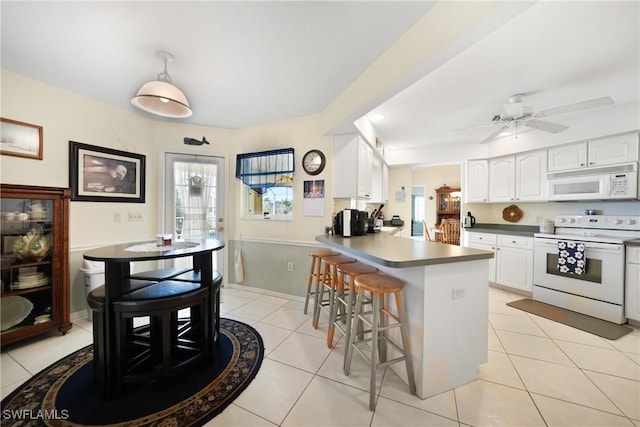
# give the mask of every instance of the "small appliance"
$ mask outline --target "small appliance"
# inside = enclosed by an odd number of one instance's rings
[[[475,217],[471,215],[471,212],[467,212],[467,217],[466,215],[463,219],[463,224],[462,224],[464,228],[471,228],[475,225],[476,221]]]
[[[617,199],[621,200],[638,198],[638,162],[628,164],[594,168],[586,168],[579,170],[551,173],[547,174],[549,200],[556,201],[591,200],[602,200]]]
[[[365,235],[367,230],[367,212],[351,209],[344,209],[336,214],[334,221],[334,234],[346,237]]]

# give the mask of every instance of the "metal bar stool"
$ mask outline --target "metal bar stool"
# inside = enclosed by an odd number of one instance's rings
[[[307,314],[308,310],[308,305],[310,297],[314,297],[314,302],[318,291],[320,282],[322,281],[321,277],[323,270],[323,257],[341,255],[337,252],[334,252],[330,250],[320,250],[313,251],[309,254],[311,257],[311,262],[308,280],[306,298],[305,297],[304,313]]]
[[[322,271],[321,279],[319,289],[316,293],[314,308],[313,322],[312,324],[315,329],[317,329],[321,310],[325,310],[329,316],[333,307],[335,295],[335,289],[337,281],[337,265],[356,262],[356,259],[341,255],[323,257],[324,267]],[[328,292],[328,296],[325,298],[325,287]]]
[[[361,274],[354,279],[357,292],[352,330],[358,326],[361,322],[371,328],[364,333],[371,332],[370,338],[365,339],[364,336],[356,338],[359,334],[350,335],[344,374],[349,375],[353,351],[355,350],[370,363],[370,409],[375,410],[376,368],[385,367],[398,362],[405,361],[409,388],[411,395],[416,393],[414,377],[408,335],[408,318],[401,295],[404,285],[399,279],[382,273]],[[402,355],[391,360],[379,356],[386,343],[391,344]],[[387,294],[394,294],[398,315],[398,317],[384,307],[384,299]],[[387,335],[386,331],[399,326],[402,339],[402,347]],[[369,292],[373,303],[372,312],[363,312],[365,292]],[[387,323],[383,318],[390,318],[392,322]]]
[[[354,278],[362,274],[377,273],[378,269],[370,265],[358,261],[351,263],[340,264],[336,266],[337,274],[335,302],[332,310],[330,314],[329,328],[327,336],[327,346],[332,349],[334,332],[336,328],[344,334],[345,338],[345,348],[348,343],[351,331],[351,326],[353,314],[353,309],[355,301],[355,289]],[[338,315],[338,307],[343,307],[342,315]],[[346,360],[346,350],[345,352],[345,362]]]

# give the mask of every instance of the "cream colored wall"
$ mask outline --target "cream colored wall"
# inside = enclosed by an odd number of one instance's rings
[[[385,219],[390,219],[394,215],[398,215],[401,219],[405,221],[405,229],[409,229],[411,222],[411,187],[413,183],[412,171],[411,167],[389,167],[389,204],[383,210]],[[397,192],[402,191],[402,187],[404,187],[405,196],[404,201],[397,200]]]
[[[435,198],[435,190],[446,185],[451,188],[461,188],[461,166],[458,164],[454,165],[449,165],[437,166],[421,169],[414,170],[412,175],[413,185],[425,185],[426,207],[425,211],[427,224],[431,226],[435,225],[436,220],[437,202]]]

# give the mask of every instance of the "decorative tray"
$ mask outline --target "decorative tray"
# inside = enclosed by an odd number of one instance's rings
[[[503,210],[503,218],[505,221],[512,222],[517,222],[521,219],[523,214],[521,210],[515,205],[510,205]]]

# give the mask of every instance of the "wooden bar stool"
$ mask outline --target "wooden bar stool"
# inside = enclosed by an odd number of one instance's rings
[[[313,251],[309,254],[311,257],[311,262],[308,280],[306,297],[305,300],[304,313],[307,314],[308,310],[308,305],[310,297],[314,297],[314,302],[318,291],[320,282],[322,281],[321,277],[323,270],[323,257],[341,255],[337,252],[321,249],[319,250]]]
[[[353,314],[353,309],[355,301],[355,287],[354,278],[362,274],[377,273],[378,269],[370,265],[358,261],[351,263],[340,264],[336,266],[337,274],[335,302],[332,310],[330,314],[329,328],[327,336],[327,347],[333,348],[333,339],[335,328],[341,331],[345,337],[345,349],[348,344],[351,330],[351,326]],[[338,315],[339,307],[343,308],[343,313]],[[346,359],[346,350],[345,352],[345,361]]]
[[[376,371],[377,367],[385,367],[398,362],[405,361],[409,388],[411,395],[416,393],[408,334],[408,318],[401,295],[404,285],[399,279],[382,273],[356,275],[354,282],[357,290],[357,294],[353,318],[352,331],[361,323],[372,329],[364,331],[366,333],[371,332],[370,338],[359,337],[356,342],[356,338],[359,334],[352,333],[350,336],[344,373],[348,376],[354,349],[370,363],[370,409],[375,410]],[[383,348],[387,342],[400,352],[401,356],[387,361],[385,356],[380,357],[380,353],[386,352]],[[398,315],[398,317],[384,307],[384,299],[387,294],[394,294]],[[391,329],[399,327],[402,340],[402,346],[398,345],[386,332]],[[371,294],[373,306],[371,312],[363,312],[365,291]],[[386,318],[393,321],[387,323]]]
[[[316,293],[314,308],[313,322],[312,324],[315,329],[317,329],[321,310],[325,310],[329,316],[333,307],[335,295],[335,285],[337,282],[337,271],[336,267],[341,264],[356,262],[356,259],[341,255],[323,257],[324,267],[322,271],[319,289]],[[328,295],[325,297],[324,289],[328,290]]]

